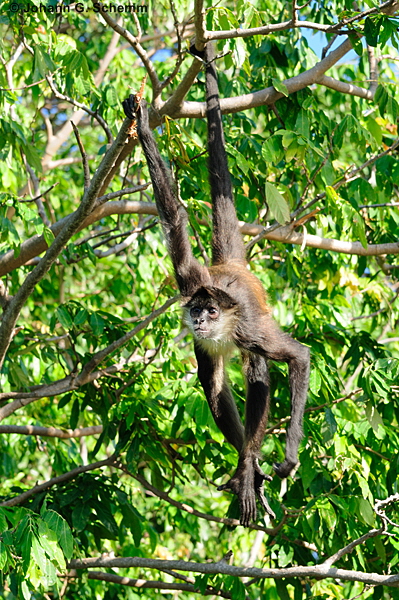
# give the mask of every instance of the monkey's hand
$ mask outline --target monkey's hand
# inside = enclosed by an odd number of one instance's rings
[[[122,102],[122,104],[126,117],[132,120],[136,120],[142,127],[148,126],[148,109],[146,101],[137,94],[132,94]]]
[[[249,526],[250,522],[256,520],[257,515],[256,502],[256,496],[257,496],[263,509],[269,514],[271,518],[275,518],[274,512],[271,509],[265,497],[263,490],[264,481],[271,478],[263,473],[259,466],[257,458],[251,456],[239,460],[236,472],[230,480],[225,484],[218,487],[218,490],[229,490],[236,494],[239,500],[240,512],[240,524],[246,527]]]

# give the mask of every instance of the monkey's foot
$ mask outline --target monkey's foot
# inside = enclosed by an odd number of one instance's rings
[[[275,463],[274,462],[273,467],[277,475],[282,479],[288,477],[294,470],[298,463],[298,461],[290,461],[286,459],[281,463]]]
[[[251,458],[239,461],[237,469],[233,477],[225,484],[218,487],[217,490],[228,490],[236,494],[239,500],[240,512],[240,524],[245,527],[249,526],[250,522],[256,520],[257,515],[256,498],[257,496],[262,507],[271,518],[275,518],[275,515],[268,503],[264,494],[263,488],[265,480],[271,480],[270,476],[265,475],[258,465],[257,459]]]

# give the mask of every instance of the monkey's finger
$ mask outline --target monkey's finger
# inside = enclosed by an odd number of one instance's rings
[[[273,480],[272,476],[269,475],[264,473],[258,473],[258,474],[262,480],[262,484],[264,480],[265,481],[271,482]]]
[[[256,520],[257,515],[256,500],[255,495],[251,489],[251,492],[247,492],[239,497],[240,505],[240,524],[246,527],[248,527],[251,522]]]
[[[255,459],[254,465],[255,471],[255,487],[262,484],[265,481],[272,481],[272,476],[265,474],[259,465],[258,460],[259,459]]]
[[[218,486],[217,489],[219,491],[225,491],[223,490],[233,491],[232,488],[230,481],[225,484]]]

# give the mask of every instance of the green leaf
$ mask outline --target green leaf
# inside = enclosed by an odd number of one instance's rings
[[[79,420],[80,412],[80,407],[79,398],[75,398],[72,407],[70,419],[70,428],[74,430],[77,426]]]
[[[278,594],[279,600],[290,600],[290,596],[287,589],[287,581],[280,579],[276,579],[275,581],[276,587]]]
[[[103,331],[105,326],[105,322],[104,320],[97,312],[93,312],[90,317],[89,322],[95,336],[101,335]]]
[[[133,537],[135,546],[139,548],[142,537],[143,531],[141,520],[136,510],[129,504],[124,504],[122,507],[122,511],[125,525],[131,530]]]
[[[65,556],[68,560],[72,557],[73,551],[73,537],[70,528],[68,524],[62,516],[52,510],[47,510],[42,516],[48,527],[56,533],[57,539],[62,549]]]
[[[375,514],[368,500],[364,498],[358,498],[358,502],[359,510],[362,519],[368,526],[373,527],[375,522]]]
[[[86,322],[88,320],[89,314],[87,310],[81,308],[77,313],[75,316],[74,321],[75,326],[79,326]]]
[[[3,542],[0,539],[0,570],[4,570],[5,567],[8,561],[8,558],[7,549]]]
[[[65,560],[60,547],[57,542],[57,535],[54,531],[50,529],[48,525],[44,520],[40,520],[38,524],[39,542],[48,557],[50,561],[55,562],[60,569],[65,569],[66,565]]]
[[[289,96],[289,92],[287,86],[281,81],[275,78],[272,79],[272,84],[276,91],[283,94],[286,98],[287,97]]]
[[[279,567],[285,567],[292,562],[293,557],[294,555],[294,551],[293,547],[289,547],[281,546],[278,553],[278,563]]]
[[[46,244],[50,247],[55,238],[55,237],[52,231],[49,227],[45,226],[43,230],[43,234]]]
[[[363,48],[362,39],[356,32],[352,32],[348,34],[349,39],[353,48],[357,55],[361,57],[363,53]]]
[[[249,170],[250,172],[251,170],[251,166],[244,156],[239,152],[230,144],[226,144],[226,149],[229,155],[233,156],[235,160],[238,167],[242,170],[244,174],[247,174]]]
[[[195,419],[198,427],[205,427],[207,424],[210,412],[208,406],[208,404],[205,399],[198,398],[198,400],[196,404]]]
[[[302,109],[301,109],[297,117],[296,122],[295,129],[297,133],[302,135],[306,138],[310,138],[310,123],[309,119],[308,112]]]
[[[382,131],[380,126],[374,118],[368,117],[367,121],[366,122],[367,129],[368,129],[375,139],[378,145],[381,145],[382,141]]]
[[[47,572],[46,571],[46,564],[47,560],[43,549],[39,541],[35,535],[32,538],[32,545],[31,554],[33,559],[39,567],[43,573]]]
[[[374,17],[367,17],[365,21],[364,30],[364,34],[368,45],[373,47],[377,47],[378,41],[378,36],[382,23],[380,16]]]
[[[266,200],[272,216],[281,224],[287,223],[290,219],[290,210],[287,202],[274,185],[266,181],[265,188]]]
[[[69,313],[65,307],[63,306],[59,306],[56,310],[57,316],[60,323],[64,328],[64,329],[68,330],[72,329],[73,325],[73,322],[71,317]]]
[[[56,68],[50,57],[46,51],[38,45],[34,45],[34,67],[33,80],[36,81],[45,77],[49,72],[53,72]]]

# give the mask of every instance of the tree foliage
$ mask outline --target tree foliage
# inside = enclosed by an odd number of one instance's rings
[[[0,590],[4,600],[54,598],[119,598],[122,584],[125,598],[194,598],[201,594],[240,599],[363,598],[399,598],[397,519],[399,420],[398,256],[399,252],[398,22],[396,2],[313,2],[303,5],[267,0],[147,4],[33,2],[0,2],[0,178],[0,302],[3,312],[0,328],[0,476]],[[265,521],[263,514],[249,530],[238,526],[237,500],[216,489],[234,469],[237,457],[214,424],[197,380],[189,333],[181,327],[176,286],[156,218],[147,168],[135,138],[128,139],[121,101],[147,78],[143,94],[152,105],[150,118],[161,152],[171,167],[179,194],[188,211],[194,252],[203,260],[209,247],[211,211],[205,154],[204,81],[201,62],[188,53],[191,37],[200,45],[211,39],[217,43],[224,126],[237,208],[252,270],[264,282],[277,322],[312,351],[312,371],[299,470],[285,483],[274,478],[266,490],[276,521]],[[273,363],[270,426],[262,448],[265,472],[283,458],[289,398],[286,367]],[[238,355],[232,361],[228,371],[239,409],[243,414],[245,394]]]

